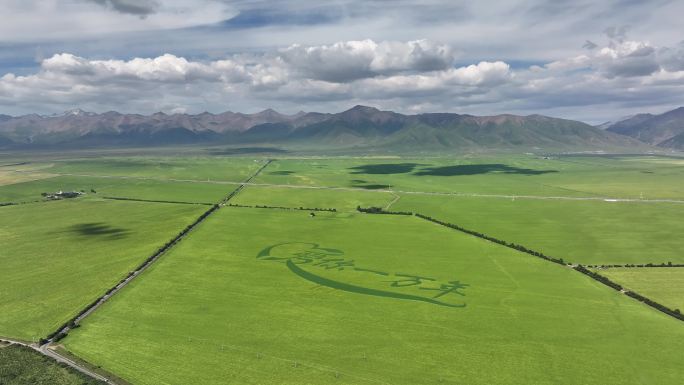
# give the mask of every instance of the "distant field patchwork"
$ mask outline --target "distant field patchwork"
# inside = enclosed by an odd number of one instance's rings
[[[663,313],[561,263],[556,264],[485,239],[483,234],[577,264],[592,265],[684,263],[684,165],[679,158],[637,155],[466,154],[446,157],[293,157],[268,160],[247,152],[239,156],[118,156],[111,151],[104,157],[39,156],[36,160],[7,160],[0,164],[0,205],[0,230],[0,336],[35,341],[48,335],[122,278],[233,190],[240,190],[151,265],[57,342],[62,349],[135,385],[155,384],[487,384],[680,385],[683,374],[684,329],[675,312]],[[684,310],[684,268],[613,267],[594,270],[627,289],[671,308]],[[31,370],[64,375],[14,348],[9,359],[26,361]],[[60,190],[85,192],[77,198],[48,202],[40,194]],[[418,213],[480,233],[476,237],[404,212]],[[371,208],[376,214],[358,212],[356,207]]]

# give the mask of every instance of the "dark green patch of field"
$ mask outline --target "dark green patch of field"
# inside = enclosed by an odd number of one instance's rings
[[[27,347],[15,345],[4,347],[0,347],[0,384],[9,385],[100,385],[104,383],[91,378],[65,365],[60,364],[53,360]]]

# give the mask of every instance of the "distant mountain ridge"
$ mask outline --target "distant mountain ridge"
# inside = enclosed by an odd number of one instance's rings
[[[300,112],[292,115],[281,114],[270,109],[254,114],[228,112],[213,114],[206,112],[194,115],[156,113],[151,115],[127,114],[112,111],[99,114],[75,109],[59,115],[44,116],[33,114],[16,117],[0,115],[0,146],[8,148],[139,146],[177,145],[198,143],[217,144],[305,144],[340,147],[374,147],[400,150],[533,147],[546,148],[577,148],[598,149],[614,147],[646,147],[639,141],[596,128],[581,122],[538,115],[521,116],[515,115],[478,116],[450,113],[431,113],[407,115],[360,105],[339,113]]]
[[[658,115],[646,113],[636,115],[609,125],[606,129],[611,132],[631,137],[652,145],[667,148],[680,149],[684,149],[684,106]]]

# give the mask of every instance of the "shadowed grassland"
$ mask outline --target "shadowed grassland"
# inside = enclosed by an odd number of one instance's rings
[[[672,235],[684,233],[684,203],[659,203],[543,200],[431,196],[403,195],[390,209],[398,211],[414,211],[507,241],[517,243],[542,253],[574,263],[594,264],[660,263],[665,262],[684,263],[684,238]]]
[[[232,190],[234,186],[223,184],[217,184],[197,182],[184,182],[111,178],[59,176],[51,178],[9,185],[0,187],[0,202],[22,202],[42,200],[41,193],[59,191],[84,191],[87,197],[109,197],[190,202],[195,203],[213,203],[219,201],[228,191]]]
[[[51,332],[104,292],[206,210],[205,206],[90,200],[74,200],[4,207],[0,208],[0,263],[2,274],[0,282],[0,335],[35,341]]]
[[[88,385],[105,384],[102,382],[98,381],[64,365],[58,363],[52,359],[45,356],[27,347],[12,345],[13,346],[0,347],[0,384],[9,385]]]
[[[348,211],[355,210],[357,206],[367,207],[371,206],[384,207],[395,198],[394,194],[382,192],[349,191],[339,190],[325,190],[301,188],[273,187],[263,186],[248,186],[230,202],[245,205],[256,205],[315,208],[334,208],[340,211],[344,210]]]
[[[678,384],[684,374],[680,353],[684,345],[684,331],[679,322],[564,266],[557,265],[413,217],[344,213],[322,213],[311,219],[306,212],[225,207],[204,221],[194,233],[87,319],[63,341],[68,350],[136,384],[259,384],[270,383],[293,384],[512,384],[607,384]],[[455,307],[377,294],[377,290],[406,293],[465,306]],[[417,277],[422,280],[420,285],[406,285]],[[459,287],[458,292],[445,292],[445,287]],[[342,283],[337,289],[330,281]]]
[[[605,276],[627,288],[645,296],[673,309],[679,309],[684,312],[684,268],[611,268],[598,270],[600,274]]]

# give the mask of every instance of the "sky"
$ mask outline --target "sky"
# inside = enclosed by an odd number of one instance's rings
[[[405,113],[450,112],[489,115],[505,113],[540,114],[575,119],[596,124],[641,112],[659,113],[684,105],[684,0],[590,0],[424,1],[346,0],[313,1],[295,0],[1,0],[0,5],[0,114],[56,113],[75,108],[96,112],[115,111],[137,113],[256,112],[270,107],[284,113],[303,111],[338,112],[359,104]]]

